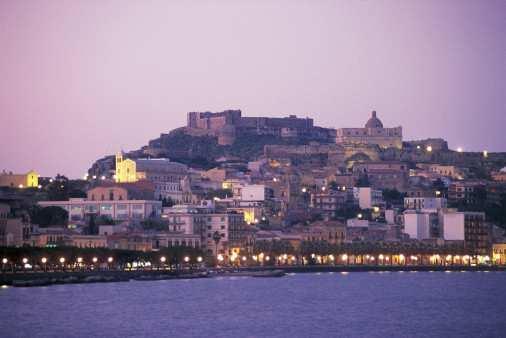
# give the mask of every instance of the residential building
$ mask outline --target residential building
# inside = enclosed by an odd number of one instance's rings
[[[334,217],[337,211],[341,209],[354,204],[354,198],[352,189],[329,190],[313,193],[311,193],[311,202],[310,207],[315,211],[322,215],[323,217],[328,219]]]
[[[485,187],[485,183],[481,181],[455,181],[450,184],[448,190],[448,202],[452,204],[462,204],[471,205],[479,203],[483,199],[484,199],[486,194]]]
[[[88,191],[87,198],[71,198],[67,201],[42,201],[37,203],[42,207],[55,206],[61,207],[68,212],[69,221],[74,222],[78,222],[85,221],[86,217],[91,215],[108,217],[114,220],[140,220],[152,217],[160,216],[162,207],[162,202],[153,200],[130,200],[126,189],[121,187],[97,187]]]
[[[411,239],[422,240],[438,237],[439,233],[439,223],[438,214],[434,212],[424,212],[417,210],[406,210],[404,213],[404,231]]]
[[[381,190],[377,190],[370,187],[359,187],[354,189],[354,196],[356,200],[358,200],[359,207],[362,209],[372,209],[376,207],[383,207],[384,205],[383,195]]]
[[[137,171],[140,172],[143,178],[153,183],[155,187],[155,199],[170,199],[176,203],[183,203],[183,197],[182,180],[189,174],[187,165],[175,162],[165,158],[149,158],[147,159],[137,159],[135,160]]]
[[[446,198],[426,197],[405,197],[404,200],[404,207],[407,209],[423,210],[425,209],[436,210],[448,207],[447,206],[447,202]]]
[[[487,254],[490,252],[491,244],[490,230],[488,224],[485,223],[485,214],[482,212],[457,212],[453,210],[448,210],[443,213],[443,237],[445,240],[456,241],[463,241],[466,248],[477,254]]]

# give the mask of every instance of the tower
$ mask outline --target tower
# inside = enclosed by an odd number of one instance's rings
[[[136,164],[134,160],[128,159],[123,159],[123,154],[124,153],[120,152],[116,154],[115,161],[115,181],[118,183],[128,183],[137,181]]]

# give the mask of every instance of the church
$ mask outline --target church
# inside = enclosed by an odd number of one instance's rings
[[[372,111],[372,115],[363,128],[343,128],[337,129],[336,142],[339,144],[370,144],[377,145],[381,148],[395,148],[402,149],[402,127],[400,126],[392,128],[384,128],[382,122],[377,116],[376,111]]]

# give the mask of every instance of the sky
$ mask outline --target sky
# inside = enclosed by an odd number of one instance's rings
[[[286,116],[290,114],[313,117],[316,125],[327,127],[361,127],[374,109],[385,126],[403,126],[404,140],[443,136],[452,148],[462,147],[466,150],[506,151],[506,0],[432,0],[250,1],[81,0],[69,1],[48,0],[29,1],[1,0],[0,8],[0,170],[23,172],[34,169],[46,177],[59,173],[81,178],[95,160],[118,151],[136,149],[163,133],[184,125],[188,111],[219,111],[240,108],[245,116]]]

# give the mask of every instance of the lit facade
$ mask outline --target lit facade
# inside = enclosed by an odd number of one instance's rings
[[[371,117],[363,128],[343,128],[337,129],[336,142],[346,144],[372,144],[377,145],[381,148],[395,148],[402,149],[402,127],[388,128],[384,128],[382,122],[378,119],[375,111],[373,111]]]
[[[37,172],[32,170],[25,174],[14,174],[11,172],[8,173],[3,171],[0,175],[0,187],[25,188],[34,188],[38,187],[38,180],[39,176]]]
[[[116,156],[115,167],[115,181],[118,183],[130,183],[138,181],[137,173],[136,162],[130,159],[123,158],[123,154],[119,152]]]

